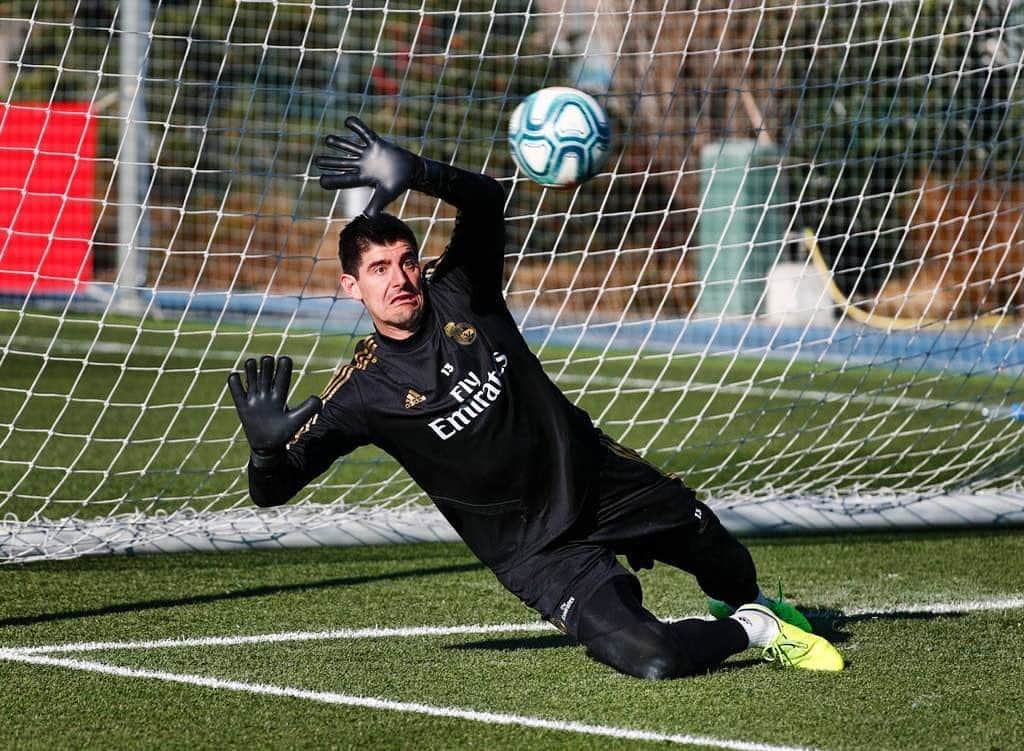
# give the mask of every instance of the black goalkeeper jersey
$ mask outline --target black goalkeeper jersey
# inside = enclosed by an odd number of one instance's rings
[[[504,193],[497,182],[487,177],[433,162],[432,169],[443,171],[428,190],[459,209],[451,240],[443,256],[424,270],[425,310],[422,323],[415,335],[400,341],[375,333],[361,340],[350,363],[339,370],[323,393],[324,409],[299,432],[285,454],[261,468],[249,466],[250,495],[261,507],[284,503],[338,458],[370,442],[393,456],[434,502],[474,553],[494,570],[507,570],[566,530],[578,516],[602,460],[599,433],[587,414],[573,405],[550,380],[524,340],[503,299]]]

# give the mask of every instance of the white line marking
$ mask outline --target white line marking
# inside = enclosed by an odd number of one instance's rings
[[[963,613],[985,611],[997,611],[1019,609],[1024,608],[1024,595],[984,600],[973,600],[930,603],[917,603],[869,608],[851,608],[843,610],[843,614],[847,616],[886,615],[901,613],[916,615]],[[815,611],[809,611],[812,616]]]
[[[801,747],[782,746],[685,734],[669,734],[645,730],[547,719],[538,717],[496,712],[484,712],[467,709],[431,705],[257,683],[250,683],[192,674],[182,674],[112,665],[105,663],[18,653],[0,649],[0,658],[25,663],[52,666],[130,678],[140,678],[262,695],[294,698],[330,704],[459,719],[498,725],[512,725],[539,729],[641,741],[666,742],[681,745],[701,746],[744,751],[804,751]]]
[[[803,751],[799,748],[684,734],[669,734],[645,730],[547,719],[538,717],[431,705],[222,679],[213,677],[124,667],[106,663],[48,656],[44,653],[234,645],[275,642],[336,639],[351,639],[534,632],[551,631],[549,624],[536,622],[527,623],[346,629],[317,632],[288,632],[258,635],[114,642],[90,642],[32,647],[0,648],[0,660],[65,668],[131,678],[142,678],[209,688],[302,699],[323,703],[458,719],[501,725],[510,725],[597,736],[749,751]],[[993,599],[904,604],[881,607],[847,608],[842,613],[847,616],[884,615],[895,613],[934,614],[1024,609],[1024,595]]]
[[[250,635],[201,637],[130,641],[86,642],[19,647],[0,648],[0,654],[18,655],[102,651],[218,646],[305,641],[462,635],[480,635],[510,633],[558,632],[546,622],[534,621],[525,623],[479,624],[444,626],[375,627],[355,629],[340,629],[316,632],[282,632]],[[841,611],[843,616],[883,616],[895,613],[922,615],[1024,609],[1024,595],[1003,598],[927,603],[896,604],[891,606],[846,608]],[[671,621],[705,616],[704,612],[686,615],[667,617]],[[804,612],[811,617],[829,615],[830,611],[808,611]]]
[[[318,632],[287,632],[239,636],[221,636],[140,641],[108,642],[90,642],[5,649],[6,652],[30,654],[101,651],[127,649],[150,649],[209,646],[230,646],[248,644],[324,640],[459,635],[482,635],[486,634],[555,631],[547,622],[534,621],[529,623],[514,623],[446,626],[421,626],[382,628],[342,629]]]

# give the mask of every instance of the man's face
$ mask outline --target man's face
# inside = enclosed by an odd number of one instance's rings
[[[363,303],[380,333],[396,339],[405,339],[417,330],[424,308],[424,299],[419,262],[416,252],[405,242],[398,241],[385,245],[372,245],[362,254],[357,277],[342,272],[341,282],[344,289],[349,295]]]

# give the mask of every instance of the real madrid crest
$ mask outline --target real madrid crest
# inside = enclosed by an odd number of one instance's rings
[[[472,344],[475,340],[477,334],[475,327],[468,323],[462,322],[447,322],[444,327],[444,333],[449,337],[453,339],[459,344],[465,346]]]

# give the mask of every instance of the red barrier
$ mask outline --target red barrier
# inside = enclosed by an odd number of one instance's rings
[[[97,141],[96,118],[89,113],[89,103],[73,102],[50,105],[34,104],[0,105],[0,292],[41,292],[69,291],[92,278],[91,240],[94,232],[95,164]]]

